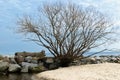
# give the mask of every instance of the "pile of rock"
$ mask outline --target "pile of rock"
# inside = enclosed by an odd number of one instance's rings
[[[58,68],[57,64],[58,65],[53,57],[45,57],[45,51],[41,51],[41,52],[34,53],[26,52],[19,52],[15,53],[15,56],[13,57],[4,57],[4,58],[0,60],[0,73],[9,73],[7,72],[11,73],[20,72],[24,73],[31,72],[41,72],[47,70],[54,69]]]
[[[15,53],[15,56],[13,57],[1,57],[0,60],[0,73],[9,73],[7,72],[12,73],[19,72],[23,73],[32,72],[40,72],[48,70],[56,69],[60,67],[60,62],[59,60],[52,57],[46,57],[45,55],[45,51],[40,51],[42,52],[36,52],[32,53],[28,52],[19,52]],[[91,57],[82,59],[77,59],[73,61],[70,65],[70,66],[73,65],[77,65],[92,64],[107,63],[105,62],[114,63],[120,63],[120,56],[93,56],[95,57]]]
[[[71,65],[80,65],[89,64],[93,64],[106,63],[120,63],[120,56],[108,55],[102,55],[100,56],[95,56],[87,58],[79,59],[81,60],[78,59],[72,62]]]
[[[39,59],[43,59],[45,56],[45,51],[37,52],[32,52],[34,53],[28,52],[24,52],[26,51],[22,52],[17,52],[15,53],[15,57],[14,58],[17,63],[20,64],[23,62],[36,63],[37,63],[38,58]]]

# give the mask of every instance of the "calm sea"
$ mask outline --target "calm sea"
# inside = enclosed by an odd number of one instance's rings
[[[106,55],[113,55],[118,56],[119,55],[120,57],[120,52],[100,52],[102,53],[95,54],[95,56]],[[5,56],[13,57],[15,55],[11,53],[7,54],[9,53],[5,54],[1,54],[0,52],[0,55]],[[46,53],[46,56],[51,57],[53,57],[53,55],[49,53]],[[94,53],[96,52],[89,52],[87,53],[83,54],[85,55],[89,55]]]
[[[4,75],[0,75],[0,80],[33,80],[31,78],[33,74],[29,74],[27,73],[25,74],[14,74]]]

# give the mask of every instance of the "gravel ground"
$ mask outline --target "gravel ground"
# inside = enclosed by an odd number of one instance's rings
[[[65,68],[61,68],[56,70],[54,70],[43,72],[33,76],[33,78],[32,76],[33,80],[120,80],[120,64],[112,63],[105,63],[101,64],[91,64],[87,65],[75,66]]]

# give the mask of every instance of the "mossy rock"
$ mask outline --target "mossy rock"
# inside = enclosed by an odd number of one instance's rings
[[[29,68],[29,72],[41,72],[46,70],[44,66],[39,66],[37,67],[33,67]]]
[[[0,62],[0,72],[6,72],[8,70],[9,64],[8,62]]]

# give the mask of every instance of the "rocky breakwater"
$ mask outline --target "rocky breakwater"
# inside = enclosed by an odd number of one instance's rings
[[[4,57],[0,56],[0,73],[17,73],[15,72],[19,73],[17,72],[24,73],[28,73],[41,72],[43,71],[56,69],[60,67],[60,60],[56,59],[53,57],[46,57],[45,52],[46,51],[42,51],[40,52],[16,52],[14,56],[12,57]],[[101,56],[95,56],[87,58],[83,57],[83,59],[75,59],[71,64],[70,62],[69,66],[78,65],[93,64],[108,63],[120,63],[120,56],[108,55],[105,56],[105,55]]]
[[[94,64],[107,63],[120,63],[120,55],[114,56],[116,55],[103,55],[99,56],[94,56],[86,58],[85,57],[82,59],[77,59],[73,61],[70,65],[81,65],[90,64]]]
[[[54,58],[50,57],[46,57],[45,55],[45,51],[40,51],[42,52],[36,52],[32,53],[28,52],[16,52],[14,57],[1,57],[0,60],[0,73],[17,73],[15,72],[19,73],[18,72],[22,73],[26,73],[30,72],[31,73],[36,72],[40,72],[52,69],[54,69],[58,68],[57,64]]]

